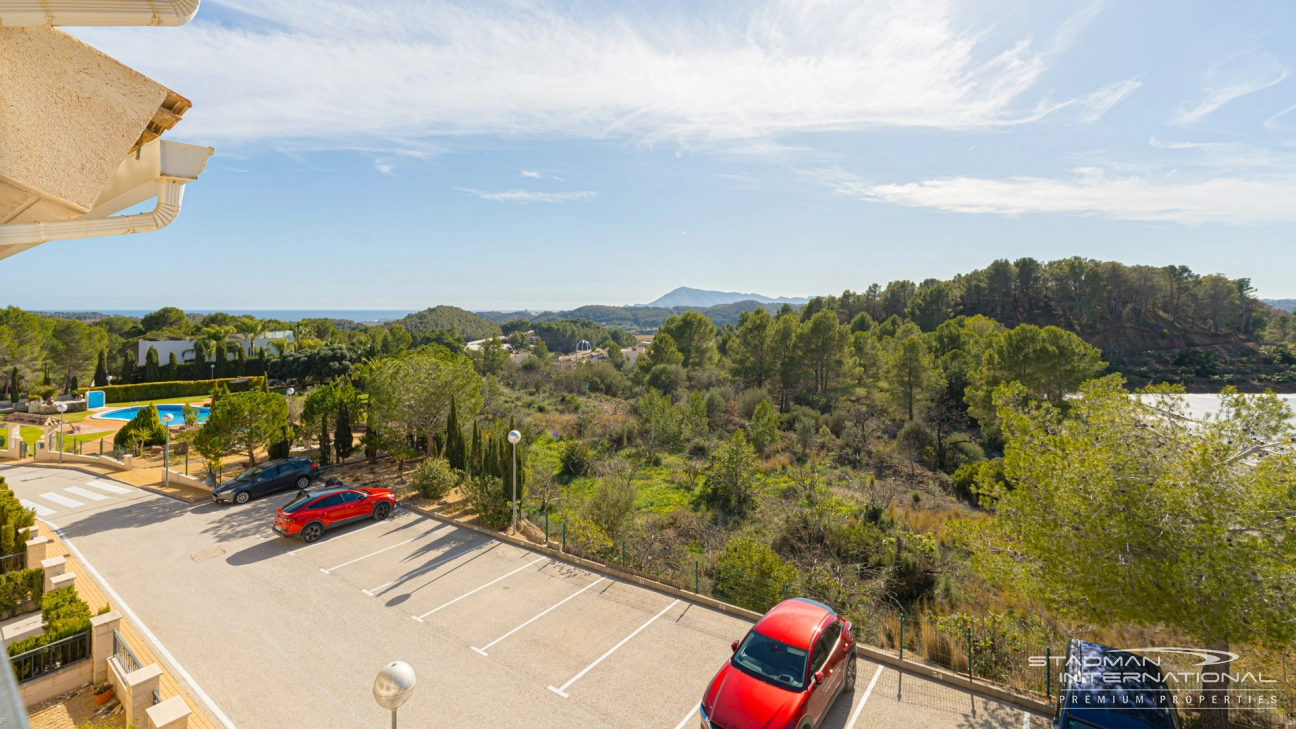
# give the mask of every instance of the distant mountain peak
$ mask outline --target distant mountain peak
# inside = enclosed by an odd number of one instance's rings
[[[805,304],[809,300],[804,297],[771,297],[753,293],[725,292],[684,287],[680,287],[643,306],[654,307],[675,307],[679,306],[708,307],[752,300],[765,304]]]

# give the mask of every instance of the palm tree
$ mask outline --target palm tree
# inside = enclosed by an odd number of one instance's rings
[[[245,317],[236,321],[235,326],[237,331],[243,336],[246,341],[246,348],[247,356],[251,357],[255,355],[255,340],[263,336],[269,330],[269,326],[265,321],[257,319],[253,317]]]
[[[193,346],[183,351],[182,355],[192,354],[194,362],[199,363],[205,363],[209,352],[209,348],[207,340],[203,338],[197,338],[192,340]]]

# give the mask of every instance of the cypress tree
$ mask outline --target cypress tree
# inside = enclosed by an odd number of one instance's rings
[[[133,353],[129,351],[122,351],[122,364],[121,371],[122,373],[121,384],[127,384],[135,382],[136,359]]]
[[[146,354],[145,361],[145,382],[155,382],[160,379],[159,358],[159,354],[154,346],[150,346]]]
[[[470,476],[482,473],[482,463],[483,459],[482,444],[478,423],[474,419],[471,440],[471,445],[468,462],[468,472]]]
[[[168,362],[166,366],[166,377],[168,381],[174,381],[177,377],[178,361],[175,352],[173,351],[169,353]]]
[[[52,385],[49,370],[48,360],[43,363],[43,377],[42,386],[48,386]]]
[[[341,462],[348,458],[354,450],[353,434],[351,429],[349,407],[346,401],[342,400],[339,404],[336,426],[334,436],[334,448],[337,462]]]
[[[319,466],[326,466],[331,463],[330,454],[331,447],[330,438],[328,417],[325,413],[321,413],[320,418],[319,453]]]
[[[97,361],[92,382],[92,386],[101,387],[108,385],[106,360],[107,358],[106,349],[101,349]]]
[[[456,400],[452,398],[447,419],[444,446],[445,455],[451,467],[460,471],[466,471],[467,463],[462,426],[458,424]]]
[[[228,358],[228,349],[225,342],[218,342],[215,348],[215,376],[219,378],[227,376]]]

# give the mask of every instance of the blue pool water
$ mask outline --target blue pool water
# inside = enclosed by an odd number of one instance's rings
[[[180,404],[164,404],[156,406],[160,416],[163,420],[168,413],[175,417],[170,425],[180,425],[184,424],[183,411],[184,406]],[[128,421],[133,419],[141,408],[139,405],[115,410],[100,414],[96,417],[101,418]],[[194,406],[198,413],[198,423],[205,423],[209,413],[209,408],[200,406]]]

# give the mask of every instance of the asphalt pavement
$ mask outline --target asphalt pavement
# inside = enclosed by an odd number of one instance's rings
[[[375,704],[371,691],[376,672],[392,659],[410,662],[419,680],[413,696],[400,712],[401,727],[637,727],[669,729],[698,726],[696,705],[706,684],[750,626],[749,622],[400,509],[385,522],[364,521],[326,534],[314,545],[280,538],[270,528],[274,509],[292,499],[288,492],[240,506],[192,505],[79,472],[31,467],[0,469],[17,496],[62,534],[106,583],[112,597],[145,625],[215,706],[231,727],[388,727],[391,716]],[[1044,726],[1048,719],[860,659],[856,691],[841,695],[822,727],[1014,729]]]

